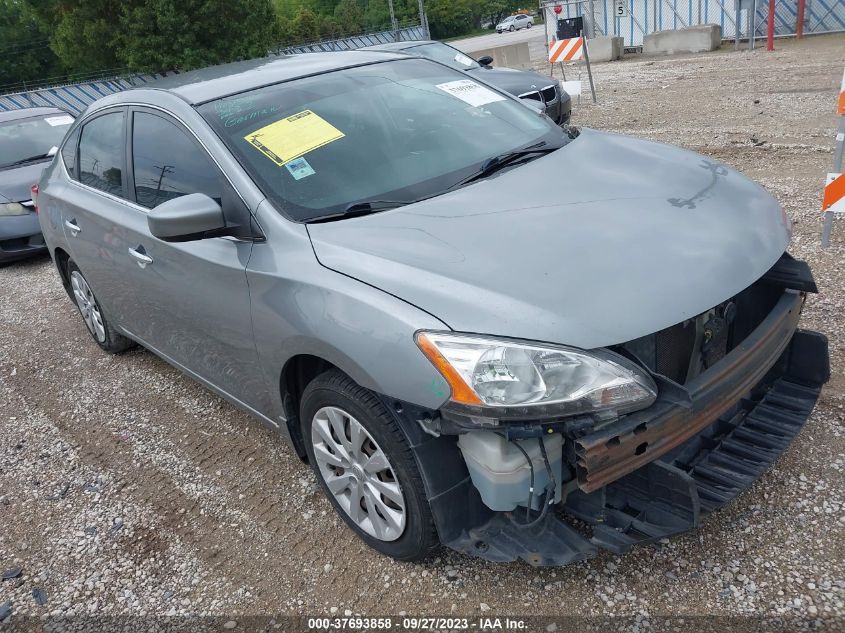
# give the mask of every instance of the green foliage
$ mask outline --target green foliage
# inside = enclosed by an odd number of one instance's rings
[[[77,74],[127,68],[134,71],[184,70],[238,59],[262,56],[278,45],[290,45],[391,28],[389,0],[0,0],[0,84],[23,80],[34,81],[59,72]],[[513,0],[424,0],[433,37],[455,37],[476,30],[483,20],[496,22],[521,6]],[[394,14],[399,25],[419,21],[419,0],[393,0]]]
[[[73,3],[62,0],[21,0],[37,18],[42,30],[50,34],[50,46],[66,72],[77,73],[123,68],[140,71],[156,71],[172,69],[187,69],[228,61],[265,55],[278,38],[276,17],[271,0],[122,0],[81,0]]]
[[[18,83],[49,76],[57,72],[58,59],[49,46],[49,39],[41,24],[29,10],[17,0],[0,0],[0,85]]]
[[[116,56],[125,65],[134,69],[150,71],[195,68],[240,59],[247,59],[266,55],[275,38],[275,15],[268,0],[145,0],[125,9],[120,17],[120,34],[117,38]]]

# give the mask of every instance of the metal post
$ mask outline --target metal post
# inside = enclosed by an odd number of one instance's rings
[[[591,68],[588,51],[587,39],[585,38],[583,45],[584,56],[587,68],[591,91],[594,105],[597,102],[597,98],[592,75]]]
[[[740,46],[741,30],[740,28],[741,24],[741,11],[739,7],[739,2],[737,1],[735,12],[735,50],[739,51]]]
[[[755,46],[756,32],[756,4],[757,0],[753,0],[751,8],[749,10],[748,30],[749,36],[749,50],[754,50]]]
[[[394,32],[394,40],[397,40],[396,34],[397,36],[398,26],[397,21],[395,15],[394,9],[393,0],[388,0],[389,11],[390,15],[391,27]]]
[[[775,9],[775,0],[769,0],[769,12],[767,22],[767,51],[774,51],[774,31]]]
[[[805,10],[806,0],[798,0],[797,14],[796,21],[796,38],[800,40],[803,36],[804,16]]]
[[[843,168],[843,158],[845,154],[845,115],[840,118],[840,124],[836,138],[837,141],[833,163],[832,173],[841,173]],[[829,210],[825,210],[824,216],[821,246],[826,249],[830,243],[834,213]]]
[[[430,34],[427,20],[425,15],[424,6],[424,0],[418,0],[420,22],[422,29],[426,39],[430,39]]]
[[[595,35],[595,11],[594,0],[589,0],[588,2],[590,18],[589,23],[589,37],[594,39]]]
[[[548,23],[549,21],[549,13],[547,7],[543,4],[543,15],[545,38],[545,45],[547,60],[549,59],[549,46],[550,44]],[[550,61],[550,75],[553,77],[554,64]]]

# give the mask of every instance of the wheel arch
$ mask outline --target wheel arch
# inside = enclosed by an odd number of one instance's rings
[[[371,389],[376,389],[375,380],[359,366],[337,350],[329,349],[324,344],[315,349],[306,345],[298,345],[298,350],[285,361],[279,376],[279,389],[288,432],[297,454],[303,461],[308,462],[302,437],[299,415],[301,396],[308,384],[319,375],[335,368],[363,387]]]

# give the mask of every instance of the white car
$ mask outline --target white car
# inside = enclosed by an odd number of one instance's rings
[[[533,17],[523,14],[519,14],[514,16],[510,16],[506,18],[496,26],[497,33],[501,33],[504,31],[515,31],[524,28],[530,28],[534,25]]]

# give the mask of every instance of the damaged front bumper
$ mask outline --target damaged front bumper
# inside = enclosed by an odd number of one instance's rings
[[[516,524],[510,512],[494,511],[485,505],[469,474],[454,435],[431,433],[431,413],[406,409],[405,421],[415,420],[411,441],[424,480],[441,541],[453,549],[496,562],[523,560],[533,565],[561,565],[595,556],[600,547],[620,554],[634,545],[659,539],[696,527],[702,517],[729,502],[747,487],[777,459],[806,422],[830,373],[826,337],[814,332],[796,330],[807,286],[781,279],[782,293],[772,309],[759,325],[723,358],[683,386],[668,380],[659,383],[660,397],[651,407],[596,427],[565,431],[564,461],[572,472],[562,503],[529,528]],[[585,534],[566,520],[566,514],[589,524]]]

